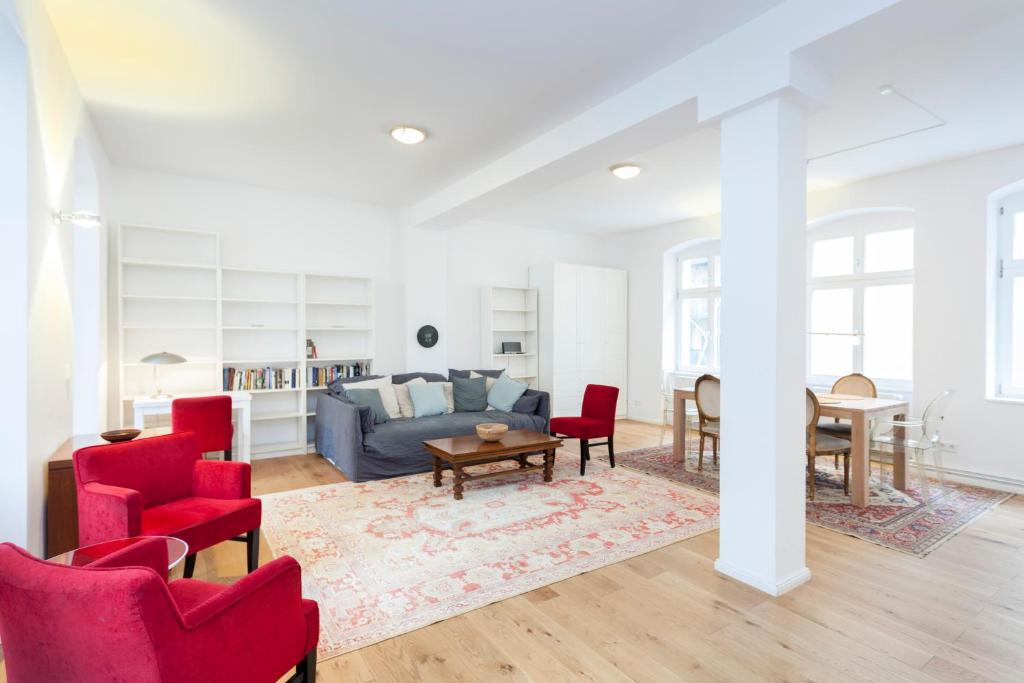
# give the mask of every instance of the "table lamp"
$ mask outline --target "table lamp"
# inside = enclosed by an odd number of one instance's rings
[[[173,395],[163,393],[160,387],[158,376],[158,367],[162,365],[168,365],[179,364],[187,362],[185,358],[177,354],[163,351],[157,353],[149,354],[141,359],[142,363],[153,365],[153,370],[154,382],[156,389],[155,393],[150,396],[150,398],[171,398]]]

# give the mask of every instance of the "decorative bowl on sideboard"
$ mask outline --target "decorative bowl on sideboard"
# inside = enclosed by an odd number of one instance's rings
[[[100,437],[105,440],[112,443],[129,441],[137,437],[142,431],[138,429],[119,429],[101,433]]]
[[[495,442],[500,441],[503,436],[508,432],[508,426],[500,423],[482,423],[476,426],[476,432],[478,437],[484,441],[491,442]]]

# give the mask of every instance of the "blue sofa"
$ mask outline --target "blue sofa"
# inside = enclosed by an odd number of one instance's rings
[[[361,482],[431,471],[433,458],[422,447],[423,440],[474,434],[476,425],[486,422],[505,423],[512,429],[525,429],[547,433],[550,419],[550,398],[547,392],[528,390],[510,412],[497,411],[459,412],[430,417],[393,419],[383,424],[374,425],[370,407],[355,405],[342,392],[344,384],[372,379],[379,376],[366,376],[337,381],[330,390],[318,396],[315,419],[317,452],[328,459],[352,481]],[[448,381],[443,375],[432,373],[408,373],[392,376],[393,384],[402,384],[420,376],[428,382]]]

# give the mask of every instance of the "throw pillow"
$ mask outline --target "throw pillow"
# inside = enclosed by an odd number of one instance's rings
[[[496,378],[505,370],[497,369],[460,370],[450,368],[448,379],[450,381],[455,377],[467,378],[472,376],[472,373],[477,373],[477,375]]]
[[[498,378],[504,374],[504,371],[497,371],[498,375],[481,374],[477,371],[471,371],[469,375],[470,378],[484,378],[486,383],[486,391],[489,392]]]
[[[465,378],[455,377],[453,380],[454,408],[456,412],[474,412],[486,410],[487,405],[487,395],[485,378],[481,377],[475,378]]]
[[[429,382],[429,383],[442,385],[446,403],[446,413],[449,414],[455,412],[454,401],[454,388],[452,382],[448,381],[449,382]]]
[[[426,380],[421,377],[417,377],[405,383],[397,384],[393,385],[395,394],[400,408],[401,416],[407,418],[412,418],[415,414],[409,391],[410,386],[416,384],[425,384]]]
[[[336,396],[343,396],[346,385],[350,385],[359,382],[379,379],[380,375],[366,375],[368,376],[338,378],[327,384],[327,392]]]
[[[513,412],[524,413],[530,415],[536,414],[539,407],[541,396],[539,393],[530,394],[524,393],[516,402],[513,408]]]
[[[418,418],[446,414],[447,406],[444,394],[444,389],[441,383],[412,384],[409,388],[410,395],[414,408],[414,417]]]
[[[402,417],[401,413],[392,382],[392,375],[385,375],[376,379],[351,383],[346,383],[344,386],[345,391],[355,388],[366,388],[379,390],[382,403],[390,418],[395,419]]]
[[[506,375],[502,375],[495,382],[492,388],[488,393],[487,398],[487,403],[499,411],[510,412],[518,399],[522,396],[528,388],[527,384],[519,382],[510,378]]]
[[[357,405],[370,407],[374,417],[374,424],[382,424],[388,422],[390,418],[382,403],[380,391],[378,389],[356,388],[350,388],[345,391],[351,401]]]

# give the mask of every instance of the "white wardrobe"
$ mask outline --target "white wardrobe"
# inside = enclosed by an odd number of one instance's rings
[[[625,416],[627,404],[627,272],[617,269],[556,263],[530,267],[530,287],[538,290],[539,329],[538,338],[538,368],[540,388],[552,394],[552,416],[571,416],[580,414],[586,384],[605,384],[620,388],[617,414]]]

